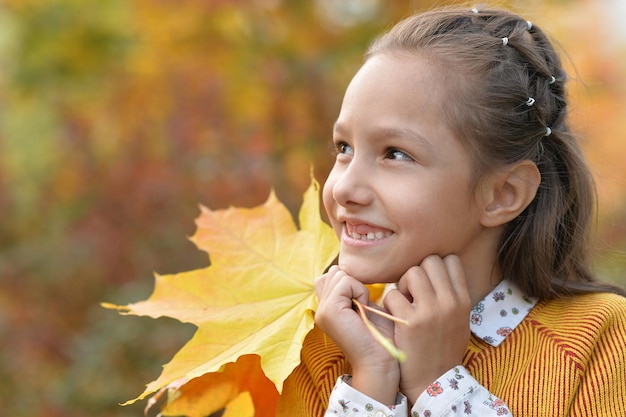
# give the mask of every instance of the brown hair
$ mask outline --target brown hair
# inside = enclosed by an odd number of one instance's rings
[[[510,12],[498,9],[475,9],[445,8],[415,15],[403,20],[372,44],[366,56],[392,52],[415,53],[436,66],[449,89],[443,113],[455,132],[475,158],[475,183],[488,170],[497,169],[522,160],[532,160],[540,170],[541,182],[536,197],[520,216],[506,225],[501,241],[498,260],[503,276],[517,284],[527,295],[545,299],[576,293],[607,291],[626,295],[622,289],[597,281],[590,270],[587,257],[590,224],[596,201],[593,179],[580,149],[567,124],[566,75],[554,47],[540,28]]]

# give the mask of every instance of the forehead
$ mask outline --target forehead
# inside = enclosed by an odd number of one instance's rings
[[[390,52],[372,56],[366,61],[353,78],[347,90],[347,96],[351,89],[357,88],[361,89],[374,88],[379,94],[385,91],[389,94],[399,95],[404,92],[410,94],[427,91],[431,92],[440,91],[441,81],[438,76],[440,70],[434,62],[414,53]]]
[[[378,54],[367,60],[354,77],[346,91],[337,123],[336,129],[355,128],[375,125],[390,131],[416,130],[425,137],[436,137],[442,134],[451,134],[443,109],[445,105],[445,85],[436,66],[413,54],[401,54]]]
[[[408,119],[417,115],[421,118],[433,118],[438,119],[438,123],[442,123],[445,117],[444,111],[448,97],[453,96],[452,87],[448,87],[448,80],[443,76],[439,65],[424,57],[415,53],[403,52],[395,52],[375,55],[369,58],[359,70],[350,83],[344,96],[341,112],[357,111],[363,113],[364,117],[372,117],[379,118],[384,116]],[[393,109],[393,114],[388,110]]]

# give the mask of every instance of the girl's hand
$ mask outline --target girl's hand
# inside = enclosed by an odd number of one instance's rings
[[[408,325],[400,324],[395,326],[394,339],[397,347],[407,353],[407,360],[401,363],[400,389],[413,404],[422,392],[441,375],[455,366],[461,364],[470,338],[469,319],[471,308],[471,301],[460,259],[455,254],[442,258],[436,255],[425,257],[420,266],[410,268],[400,279],[397,290],[393,290],[385,297],[384,305],[393,315],[408,321]]]
[[[332,266],[327,273],[316,279],[315,286],[320,301],[315,316],[316,323],[325,333],[329,335],[342,351],[352,366],[352,386],[364,394],[386,405],[394,404],[399,383],[400,371],[398,363],[370,333],[359,314],[353,307],[352,298],[365,305],[375,306],[369,299],[369,291],[364,285],[335,266]],[[369,319],[383,335],[393,340],[393,322],[374,314],[368,314]]]

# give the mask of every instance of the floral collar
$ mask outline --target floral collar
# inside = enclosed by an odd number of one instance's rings
[[[497,347],[523,320],[537,303],[537,299],[528,297],[523,294],[516,285],[509,281],[503,280],[481,301],[472,308],[470,319],[470,328],[474,335],[492,346]]]

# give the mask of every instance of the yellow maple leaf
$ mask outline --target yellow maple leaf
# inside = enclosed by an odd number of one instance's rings
[[[201,214],[197,221],[197,231],[192,240],[200,249],[209,253],[211,265],[207,268],[171,275],[156,275],[154,291],[147,301],[121,306],[104,303],[104,307],[118,309],[124,314],[157,317],[166,316],[197,325],[198,329],[192,338],[163,369],[158,379],[150,383],[139,397],[126,403],[130,404],[147,396],[176,381],[179,386],[190,380],[221,369],[223,365],[235,361],[242,355],[255,354],[260,356],[262,370],[281,393],[283,383],[300,361],[300,352],[304,337],[313,326],[313,315],[317,302],[313,282],[338,254],[338,241],[332,229],[321,220],[319,210],[319,184],[312,177],[312,184],[306,192],[299,214],[299,231],[288,210],[280,203],[272,192],[265,204],[251,209],[235,208],[214,211],[201,206]],[[245,395],[239,399],[246,403]]]

